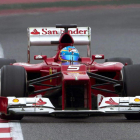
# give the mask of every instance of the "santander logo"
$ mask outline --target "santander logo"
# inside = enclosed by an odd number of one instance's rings
[[[63,34],[64,33],[64,29],[60,29],[50,28],[37,28],[33,29],[33,27],[30,32],[31,35],[56,35]],[[77,29],[69,29],[68,32],[69,34],[74,35],[88,35],[88,31],[85,27],[85,29],[79,28],[75,28]]]
[[[80,30],[77,28],[74,30],[68,30],[68,33],[71,34],[86,34],[87,32],[87,30]],[[59,34],[57,30],[49,30],[46,28],[47,29],[42,29],[42,35],[44,35],[49,34],[47,35],[55,34]],[[60,34],[64,33],[64,30],[60,30]]]
[[[110,101],[105,101],[106,104],[114,105],[118,105],[120,103],[116,103],[111,97],[109,100]]]
[[[35,28],[31,33],[31,34],[36,35],[40,34],[40,32],[38,32]]]
[[[35,106],[35,105],[38,106],[46,104],[46,102],[45,102],[41,99],[39,99],[36,104],[32,104]]]

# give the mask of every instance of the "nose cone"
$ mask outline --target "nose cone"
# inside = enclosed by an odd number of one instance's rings
[[[86,71],[87,69],[85,65],[64,65],[60,68],[62,69],[63,79],[65,81],[76,81],[80,80],[85,81],[89,81],[89,76],[88,76]]]

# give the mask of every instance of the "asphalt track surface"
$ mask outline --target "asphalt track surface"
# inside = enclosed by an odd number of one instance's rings
[[[56,23],[76,23],[80,26],[90,26],[92,29],[92,54],[104,54],[106,58],[115,57],[131,57],[134,63],[140,63],[140,12],[140,8],[121,8],[117,9],[107,9],[72,11],[66,11],[51,13],[44,13],[19,15],[9,16],[0,16],[0,41],[3,47],[5,57],[10,58],[14,58],[18,61],[22,62],[27,60],[27,37],[26,28],[31,26],[35,26],[39,27],[43,26],[47,27],[51,26],[55,26]],[[43,116],[25,116],[21,122],[21,125],[24,137],[25,140],[90,140],[139,140],[140,136],[140,121],[127,121],[122,115],[104,116],[99,115],[88,118],[55,118]],[[40,53],[45,54],[49,57],[55,54],[56,47],[32,47],[32,56]],[[84,47],[78,47],[82,57],[86,55]]]

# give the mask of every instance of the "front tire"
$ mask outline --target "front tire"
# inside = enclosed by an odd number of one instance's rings
[[[133,96],[131,97],[135,96],[139,96],[140,94],[140,64],[134,64],[136,65],[131,65],[123,67],[122,72],[123,79],[124,93],[125,96],[131,96],[129,97]]]
[[[2,67],[1,72],[1,96],[7,97],[7,96],[24,97],[26,96],[27,86],[26,76],[26,72],[24,68],[19,66],[7,65],[6,67],[6,65]],[[23,115],[17,115],[12,113],[7,115],[3,114],[1,116],[2,119],[11,120],[21,120],[23,117]]]
[[[138,65],[131,65],[123,67],[122,71],[123,79],[124,95],[130,97],[132,97],[140,95],[140,64],[136,64]],[[125,117],[129,120],[136,120],[140,119],[140,114],[133,114],[129,113],[131,114],[125,114]]]
[[[1,70],[1,96],[7,97],[8,96],[23,97],[27,96],[26,95],[27,87],[26,76],[26,72],[24,68],[19,66],[7,65],[8,66],[3,66]]]
[[[140,114],[135,114],[131,113],[133,114],[130,113],[129,114],[125,114],[125,118],[128,120],[140,120]]]

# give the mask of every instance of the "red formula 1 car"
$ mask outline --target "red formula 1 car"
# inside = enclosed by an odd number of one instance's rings
[[[104,55],[95,54],[91,56],[91,50],[90,46],[91,38],[91,27],[77,27],[77,25],[59,25],[61,24],[55,26],[57,27],[28,28],[28,63],[16,63],[15,60],[7,59],[0,59],[1,75],[1,88],[0,107],[1,117],[4,119],[22,119],[23,115],[44,114],[62,115],[84,114],[88,115],[96,113],[124,113],[127,119],[139,119],[140,117],[139,113],[140,109],[140,98],[139,94],[140,88],[140,65],[132,65],[132,60],[129,58],[114,58],[106,59],[104,63],[96,63],[94,59],[104,59]],[[51,58],[48,58],[44,55],[38,55],[34,56],[34,60],[43,60],[43,62],[38,64],[30,64],[30,46],[50,46],[52,45],[58,45],[58,50],[55,56]],[[87,57],[79,57],[77,49],[73,46],[77,45],[87,45]]]

